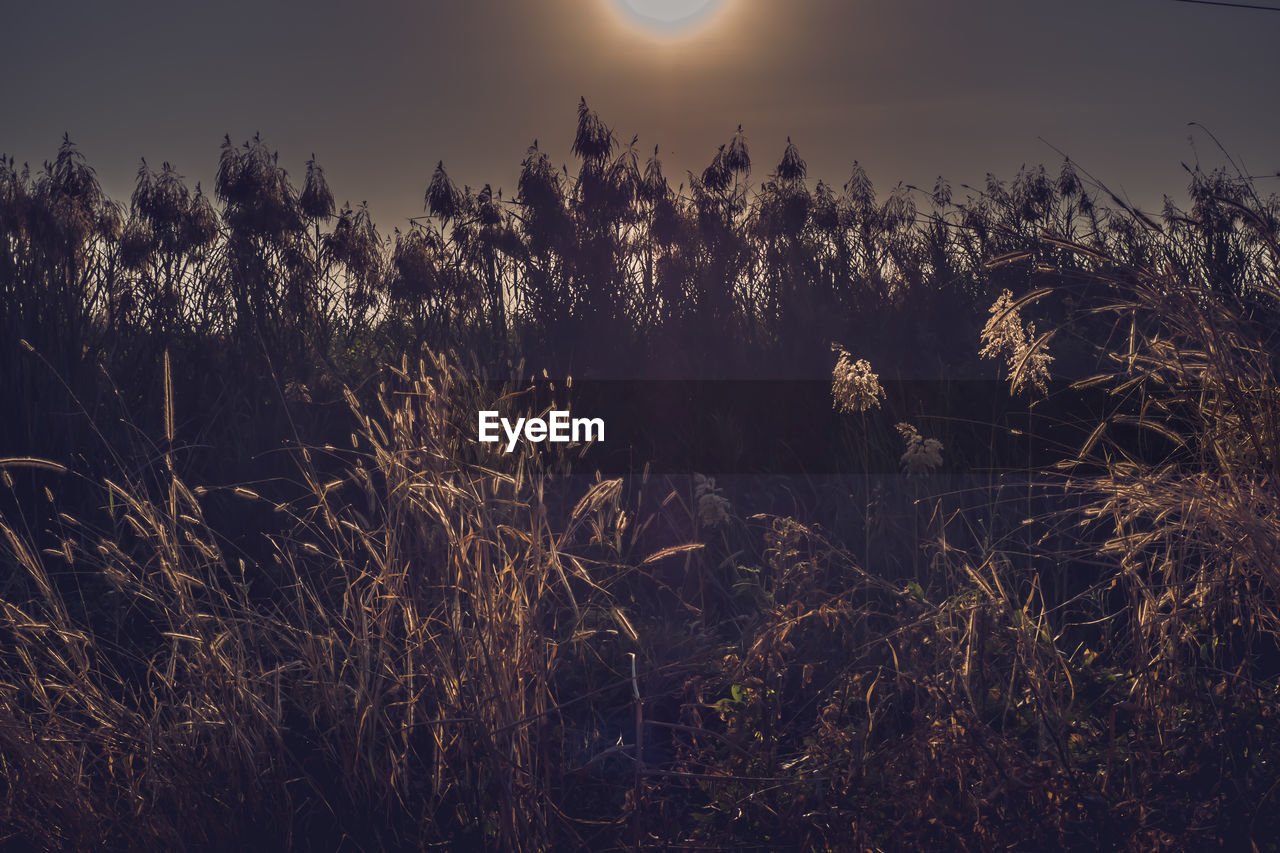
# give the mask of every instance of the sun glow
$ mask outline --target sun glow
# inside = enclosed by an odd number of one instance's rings
[[[668,34],[676,34],[690,31],[706,21],[723,4],[724,0],[612,0],[615,6],[634,22],[650,30]]]

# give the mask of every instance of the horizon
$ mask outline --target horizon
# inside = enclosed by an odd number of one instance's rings
[[[1022,165],[1056,168],[1063,153],[1121,197],[1157,213],[1164,194],[1181,201],[1188,180],[1181,164],[1227,165],[1213,137],[1270,192],[1280,158],[1270,153],[1280,118],[1258,108],[1279,62],[1266,48],[1280,15],[1159,0],[1114,4],[1094,0],[1065,9],[991,0],[962,9],[916,0],[895,5],[808,0],[780,9],[759,0],[718,0],[688,32],[647,28],[622,8],[625,0],[550,0],[534,9],[486,0],[461,7],[406,9],[385,4],[351,17],[337,6],[227,4],[217,8],[164,10],[163,21],[142,1],[106,9],[63,3],[59,15],[18,8],[13,30],[27,35],[3,61],[10,78],[55,59],[53,67],[11,94],[14,120],[0,140],[0,151],[34,167],[53,156],[64,131],[85,155],[110,196],[127,201],[141,160],[171,163],[190,185],[211,186],[224,133],[237,145],[259,133],[297,183],[314,152],[340,204],[366,202],[384,232],[422,213],[423,194],[438,160],[459,186],[491,186],[511,199],[525,150],[536,139],[555,164],[574,167],[570,147],[578,98],[583,97],[624,143],[635,135],[642,155],[657,147],[673,187],[701,171],[741,123],[752,148],[752,187],[766,180],[791,137],[808,163],[810,181],[842,187],[857,160],[883,196],[899,182],[928,190],[940,175],[957,188],[983,185],[987,174],[1009,181]]]

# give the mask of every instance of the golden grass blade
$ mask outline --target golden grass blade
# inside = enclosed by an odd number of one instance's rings
[[[702,543],[688,543],[684,544],[666,547],[650,555],[643,560],[641,565],[648,565],[678,554],[701,550],[706,546]]]
[[[164,410],[164,427],[166,440],[172,445],[175,436],[173,390],[170,354],[166,347],[163,356]]]
[[[52,471],[58,473],[68,473],[68,468],[64,465],[48,460],[32,457],[12,457],[8,458],[0,458],[0,469],[11,468],[33,468]]]

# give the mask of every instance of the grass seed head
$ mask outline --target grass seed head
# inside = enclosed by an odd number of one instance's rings
[[[864,413],[879,406],[885,392],[879,382],[878,374],[872,373],[870,363],[863,359],[853,361],[849,353],[838,345],[833,345],[833,350],[840,355],[832,374],[832,394],[834,407],[839,411],[855,413]]]
[[[981,334],[982,348],[979,355],[984,358],[1006,358],[1009,370],[1009,379],[1013,393],[1018,393],[1030,383],[1042,393],[1047,392],[1047,382],[1050,377],[1049,367],[1053,360],[1042,340],[1037,338],[1034,323],[1028,324],[1025,328],[1010,291],[1005,289],[989,310],[989,318]]]

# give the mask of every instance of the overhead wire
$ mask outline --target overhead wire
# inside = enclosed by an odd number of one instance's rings
[[[1216,6],[1247,9],[1267,11],[1280,12],[1280,7],[1264,5],[1230,2],[1226,0],[1174,0],[1174,2],[1179,2],[1200,5]]]

